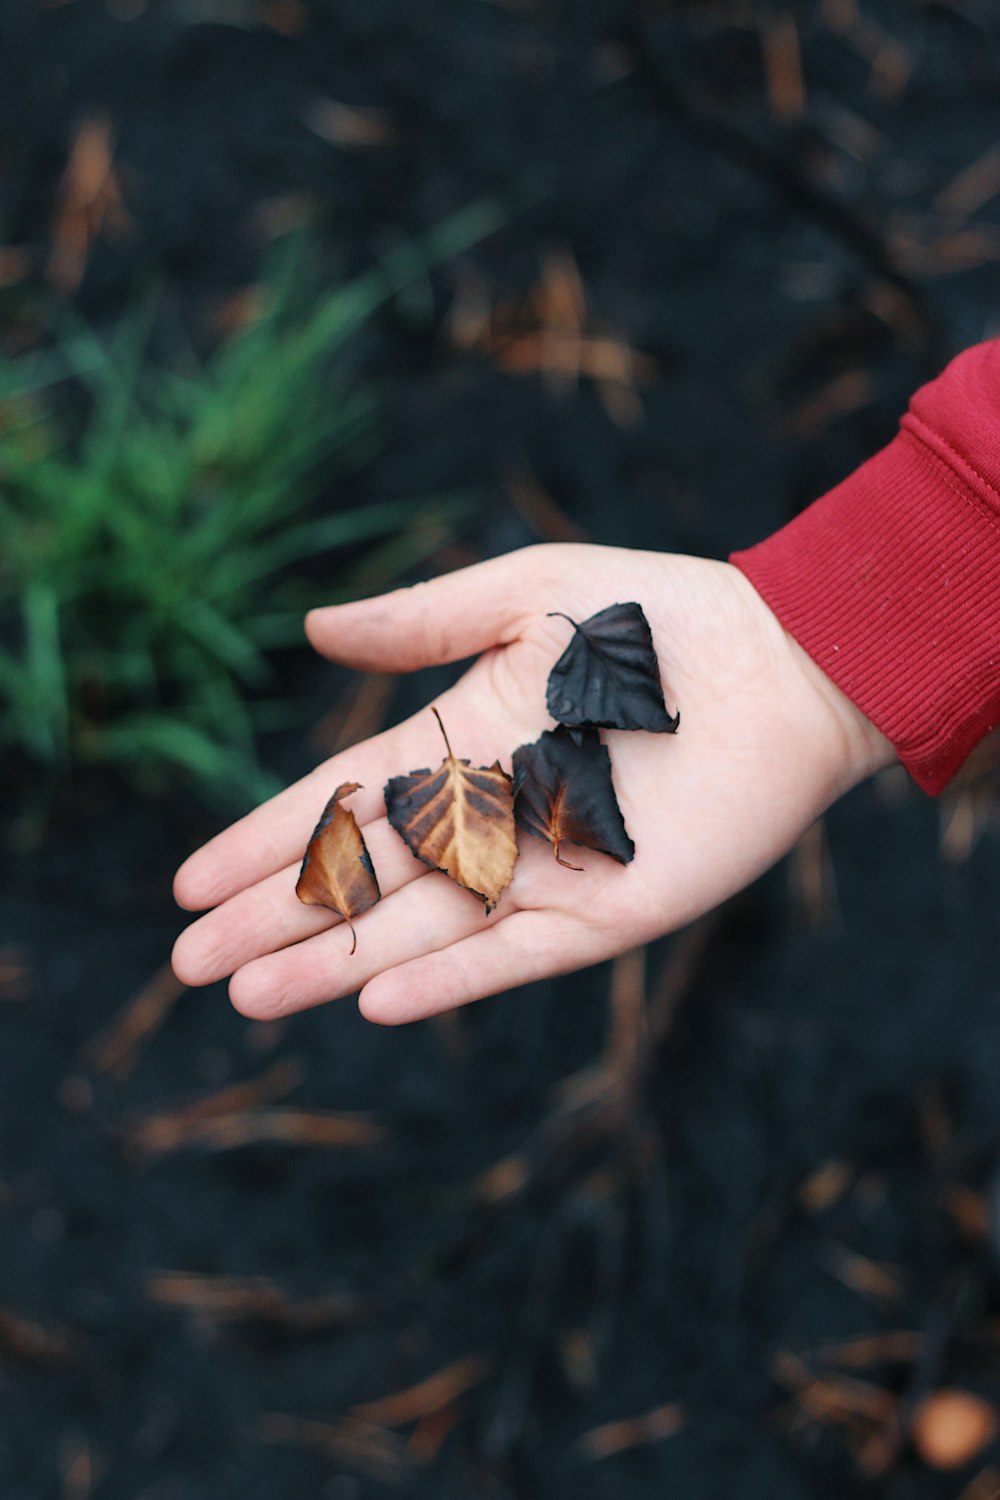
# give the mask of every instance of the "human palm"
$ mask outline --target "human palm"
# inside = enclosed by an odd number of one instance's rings
[[[617,794],[637,855],[626,868],[592,850],[573,851],[580,873],[559,866],[549,845],[522,834],[514,879],[489,918],[476,897],[418,861],[387,823],[381,789],[388,777],[441,761],[440,731],[428,710],[334,757],[212,840],[183,864],[174,883],[178,902],[194,911],[214,908],[182,932],[174,951],[175,972],[187,984],[205,984],[231,974],[230,994],[237,1010],[267,1020],[360,990],[361,1011],[374,1022],[397,1023],[425,1017],[531,980],[586,966],[682,926],[744,886],[783,854],[832,800],[893,757],[887,742],[791,639],[740,572],[725,564],[687,557],[581,545],[533,547],[390,595],[312,612],[306,631],[320,653],[361,670],[406,671],[482,653],[457,683],[436,700],[456,754],[477,764],[510,764],[511,752],[550,725],[544,702],[547,675],[569,639],[566,621],[548,614],[557,610],[580,620],[615,602],[637,599],[650,621],[669,709],[683,712],[678,735],[606,731]],[[383,900],[359,920],[356,954],[347,925],[326,909],[301,905],[294,888],[304,846],[325,802],[342,780],[363,784],[351,801],[378,874]]]

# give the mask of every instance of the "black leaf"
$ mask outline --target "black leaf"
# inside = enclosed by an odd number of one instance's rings
[[[551,843],[559,863],[578,870],[559,855],[562,842],[570,842],[605,853],[625,865],[632,860],[636,849],[627,832],[613,787],[610,758],[595,729],[572,730],[562,726],[543,733],[535,743],[519,747],[513,754],[515,819],[524,830]]]
[[[580,624],[572,620],[574,636],[548,676],[547,705],[552,716],[561,724],[673,733],[679,728],[680,714],[672,716],[666,711],[658,664],[647,619],[637,602],[611,605]]]

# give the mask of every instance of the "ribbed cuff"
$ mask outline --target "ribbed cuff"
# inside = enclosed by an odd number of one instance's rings
[[[1000,723],[1000,495],[911,410],[894,441],[769,539],[730,557],[801,646],[886,737],[920,787],[934,795],[941,791],[978,742]]]

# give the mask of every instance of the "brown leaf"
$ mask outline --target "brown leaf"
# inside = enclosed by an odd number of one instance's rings
[[[351,930],[353,940],[351,953],[355,953],[357,937],[351,920],[369,909],[380,900],[380,890],[366,845],[353,813],[341,805],[342,799],[361,788],[355,783],[342,783],[327,804],[309,842],[296,886],[296,895],[304,904],[325,906],[342,916]]]
[[[432,709],[443,734],[448,754],[437,770],[424,769],[390,779],[384,788],[388,819],[416,856],[433,869],[440,870],[484,901],[488,915],[512,879],[517,852],[513,805],[513,783],[496,762],[491,768],[475,768],[454,756],[438,711]]]
[[[921,1402],[914,1416],[912,1431],[913,1443],[923,1461],[934,1468],[946,1470],[964,1466],[983,1450],[996,1436],[999,1428],[997,1412],[991,1403],[973,1393],[957,1389],[938,1389]]]

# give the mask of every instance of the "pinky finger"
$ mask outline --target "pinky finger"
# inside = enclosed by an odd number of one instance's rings
[[[378,1024],[397,1025],[430,1017],[519,985],[586,966],[609,955],[595,944],[589,954],[575,920],[561,913],[528,910],[513,913],[496,926],[464,938],[436,952],[417,957],[375,976],[362,989],[358,1005],[365,1018]]]

